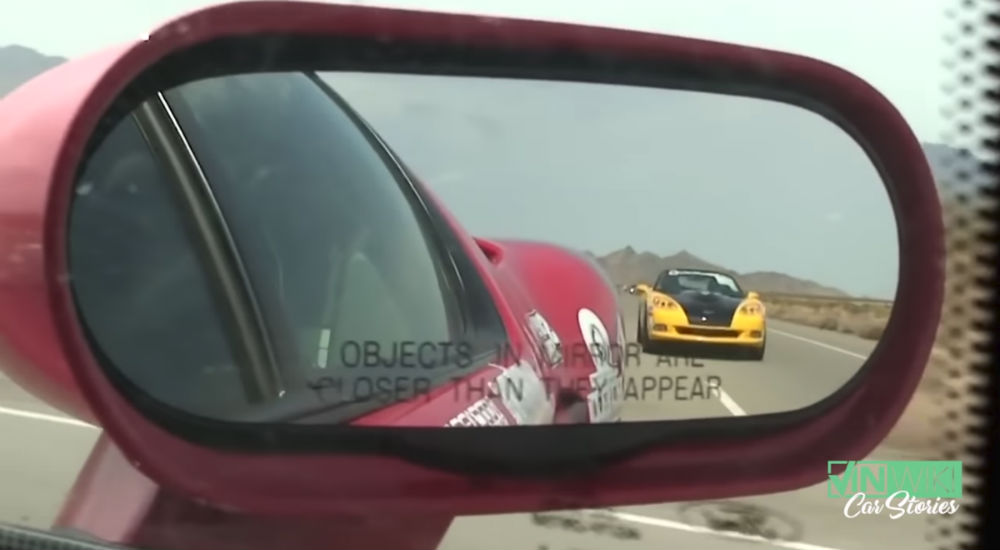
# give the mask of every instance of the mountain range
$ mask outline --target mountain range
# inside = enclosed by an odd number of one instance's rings
[[[17,45],[0,46],[0,97],[2,97],[23,83],[43,72],[62,63],[66,59],[61,57],[44,55],[32,49]]]
[[[765,292],[843,296],[848,295],[844,291],[823,283],[799,278],[785,273],[762,271],[746,273],[738,273],[723,266],[703,259],[685,250],[666,256],[661,256],[654,252],[634,250],[630,245],[601,256],[588,252],[605,269],[616,284],[633,284],[639,282],[651,282],[661,270],[673,267],[711,269],[728,273],[737,278],[741,285],[749,289]],[[30,48],[18,45],[0,46],[0,98],[31,78],[65,61],[62,57],[45,55]],[[934,143],[923,143],[923,147],[936,180],[940,183],[944,181],[955,181],[963,170],[974,172],[978,160],[950,146]]]
[[[849,296],[845,291],[812,281],[777,272],[761,271],[742,273],[703,259],[685,250],[666,256],[660,256],[649,251],[638,252],[629,245],[601,256],[588,252],[604,269],[615,284],[623,286],[643,282],[651,284],[660,272],[667,269],[704,269],[725,273],[735,278],[744,289],[767,293],[805,294],[837,297]]]

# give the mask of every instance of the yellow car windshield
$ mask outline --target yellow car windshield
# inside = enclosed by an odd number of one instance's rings
[[[671,295],[680,294],[686,292],[707,292],[740,299],[745,294],[733,278],[725,274],[710,272],[672,270],[665,273],[660,277],[655,286],[656,291]]]

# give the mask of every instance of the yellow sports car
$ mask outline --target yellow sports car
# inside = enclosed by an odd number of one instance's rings
[[[644,351],[650,352],[659,343],[683,343],[716,345],[740,351],[753,360],[763,360],[766,344],[766,328],[765,309],[756,292],[745,292],[731,276],[710,270],[673,269],[661,272],[654,285],[636,284],[636,294],[645,297],[639,311],[637,338]]]

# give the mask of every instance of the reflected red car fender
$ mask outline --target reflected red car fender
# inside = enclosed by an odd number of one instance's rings
[[[623,374],[613,347],[625,339],[619,330],[617,297],[614,288],[601,271],[580,253],[547,243],[519,241],[494,241],[504,250],[504,261],[495,268],[498,280],[507,288],[515,288],[507,294],[519,294],[540,313],[559,337],[562,362],[551,370],[552,380],[568,392],[575,393],[584,401],[596,400],[599,396],[595,394],[612,390],[607,384],[618,384]],[[618,420],[621,402],[601,418],[590,417],[592,421]]]
[[[598,317],[610,344],[623,341],[625,336],[619,333],[617,296],[614,287],[601,270],[580,253],[553,244],[515,240],[477,238],[468,233],[433,191],[417,177],[413,182],[421,188],[421,192],[446,221],[463,246],[463,252],[473,259],[478,273],[494,299],[507,327],[511,346],[516,353],[523,348],[530,351],[531,359],[549,389],[574,393],[585,402],[595,388],[591,377],[598,372],[598,360],[589,352],[593,349],[581,327],[580,317],[582,309],[592,312]],[[528,319],[537,313],[557,336],[562,357],[557,365],[549,365]],[[613,375],[620,378],[620,370]]]

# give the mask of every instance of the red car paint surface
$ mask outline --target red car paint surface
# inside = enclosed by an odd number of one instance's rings
[[[498,25],[496,19],[314,4],[264,2],[211,8],[160,27],[148,40],[114,48],[57,67],[0,100],[0,353],[0,360],[10,377],[39,397],[70,414],[103,425],[104,430],[57,523],[115,541],[162,548],[375,547],[434,547],[455,514],[549,509],[551,493],[576,496],[587,506],[725,497],[784,490],[820,481],[826,459],[862,456],[873,448],[899,417],[920,376],[937,324],[943,286],[939,261],[943,256],[940,210],[925,159],[905,122],[883,97],[855,77],[815,61],[779,53],[644,33],[514,20]],[[740,440],[655,446],[585,477],[561,480],[466,476],[424,467],[395,457],[313,453],[234,454],[184,441],[143,416],[107,382],[82,336],[66,281],[65,222],[71,185],[87,139],[116,93],[148,65],[165,55],[214,36],[263,30],[370,37],[387,33],[395,37],[541,52],[569,49],[770,75],[777,84],[827,102],[878,150],[900,228],[900,281],[893,315],[863,383],[823,412],[789,428]],[[489,290],[515,348],[538,369],[544,368],[538,350],[527,344],[526,317],[533,310],[543,314],[567,348],[580,341],[579,308],[594,310],[612,336],[618,329],[614,290],[583,258],[547,245],[475,240],[435,200]],[[449,399],[404,403],[377,411],[357,422],[441,425],[469,405]],[[735,455],[743,459],[743,468],[729,468]]]

